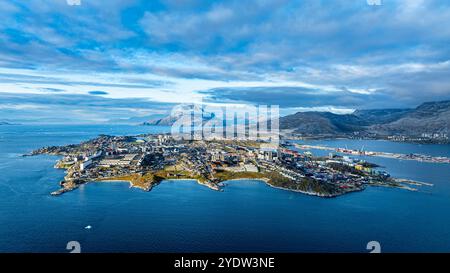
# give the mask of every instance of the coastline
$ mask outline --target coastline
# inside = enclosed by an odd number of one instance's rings
[[[334,194],[326,195],[318,193],[299,190],[290,189],[276,186],[269,184],[271,183],[266,183],[269,187],[282,190],[288,191],[305,194],[306,195],[319,197],[326,198],[333,198],[346,194],[351,192],[347,192],[339,194]],[[365,189],[361,189],[359,190],[350,191],[352,192],[361,191]]]
[[[236,179],[231,179],[221,182],[221,183],[229,181],[242,181],[248,180],[255,181],[259,181],[264,183],[268,186],[272,188],[277,189],[288,191],[305,194],[306,195],[321,197],[327,198],[331,198],[339,196],[350,192],[348,192],[340,194],[330,195],[326,195],[318,193],[292,189],[275,186],[269,183],[270,179],[266,178],[251,178],[247,179],[243,178],[238,178]]]
[[[155,186],[164,181],[176,181],[187,180],[194,181],[198,184],[207,187],[212,190],[219,191],[223,191],[224,185],[219,185],[229,181],[257,181],[265,183],[268,186],[272,188],[299,193],[311,196],[326,198],[333,198],[354,192],[359,192],[365,190],[365,187],[335,194],[324,194],[316,192],[306,191],[295,189],[286,188],[278,186],[272,185],[269,178],[243,178],[227,179],[216,184],[209,182],[203,182],[198,179],[192,178],[184,178],[178,179],[174,178],[164,179],[158,182],[150,183],[146,186],[139,185],[130,180],[111,177],[111,178],[100,179],[88,181],[78,184],[71,183],[69,186],[65,186],[66,183],[63,184],[62,188],[50,194],[54,196],[62,195],[64,193],[77,189],[81,184],[96,183],[129,183],[129,188],[137,188],[147,192],[151,191]],[[419,191],[418,189],[404,185],[394,186],[386,185],[372,184],[368,186],[395,188],[411,191]],[[413,183],[408,183],[408,180],[404,179],[398,179],[405,183],[420,186],[434,186],[433,184],[421,182],[413,181]]]
[[[331,198],[346,194],[326,195],[318,193],[304,191],[291,189],[275,186],[269,183],[270,179],[266,178],[238,178],[234,179],[225,180],[218,183],[222,183],[232,181],[257,181],[262,182],[272,188],[299,193],[305,194],[307,195],[327,198]],[[135,185],[132,181],[122,179],[114,178],[108,178],[106,179],[94,180],[81,183],[86,185],[90,183],[128,183],[130,188],[137,188],[142,190],[148,192],[152,190],[154,186],[144,187],[139,185]],[[191,179],[188,178],[184,179],[165,179],[157,183],[158,184],[164,181],[180,181],[185,180],[194,181],[198,184],[209,188],[216,191],[223,191],[223,187],[215,184],[209,183],[204,183],[197,179]],[[78,188],[78,186],[70,189],[64,188],[50,193],[55,196],[74,190]]]
[[[362,140],[383,141],[401,143],[415,144],[422,145],[450,145],[450,140],[442,140],[424,139],[408,138],[404,140],[389,139],[388,136],[372,137],[367,136],[365,137],[358,137],[358,138],[347,136],[312,136],[290,135],[288,134],[287,136],[282,134],[283,137],[289,140],[307,140],[305,141],[312,140],[322,141],[335,140]]]
[[[52,196],[57,196],[67,192],[72,191],[76,189],[81,185],[86,185],[90,183],[128,183],[130,188],[135,188],[140,189],[147,192],[151,191],[155,186],[164,181],[175,181],[188,180],[197,182],[197,184],[204,186],[216,191],[222,191],[222,188],[217,185],[210,183],[206,183],[199,181],[201,180],[191,178],[179,179],[169,178],[171,179],[164,179],[155,183],[151,183],[147,186],[138,185],[134,183],[134,182],[130,180],[111,177],[112,178],[99,179],[95,179],[78,184],[73,187],[64,187],[51,193]]]
[[[84,184],[93,183],[129,183],[129,188],[137,188],[148,192],[149,190],[150,192],[153,187],[154,186],[149,187],[145,187],[138,185],[134,185],[132,181],[127,180],[123,180],[111,178],[112,179],[100,180],[95,180],[87,182]]]

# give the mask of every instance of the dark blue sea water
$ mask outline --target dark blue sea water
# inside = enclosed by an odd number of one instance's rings
[[[58,197],[53,197],[48,194],[58,188],[58,182],[64,177],[64,171],[52,168],[57,158],[52,156],[20,157],[24,153],[43,146],[76,143],[102,134],[131,134],[162,131],[168,128],[129,126],[0,126],[0,252],[66,252],[67,241],[79,241],[83,252],[232,252],[236,251],[293,252],[367,252],[366,243],[375,240],[381,242],[382,252],[450,252],[450,165],[424,163],[377,158],[370,158],[395,176],[434,183],[435,187],[424,187],[420,193],[388,188],[373,188],[332,199],[324,199],[271,188],[259,181],[236,181],[228,182],[224,192],[216,192],[190,181],[165,181],[150,192],[129,188],[127,183],[92,183]],[[374,141],[348,141],[338,140],[313,143],[360,148],[363,144],[367,150],[403,152],[418,152],[427,154],[450,156],[450,147],[441,145],[421,145]],[[84,229],[91,224],[92,229]]]

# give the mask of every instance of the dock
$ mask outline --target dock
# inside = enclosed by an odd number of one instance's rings
[[[414,153],[410,154],[392,153],[384,152],[369,151],[349,149],[345,148],[337,148],[325,146],[315,145],[309,145],[295,144],[295,147],[304,150],[314,149],[332,151],[338,153],[353,155],[358,156],[368,156],[388,158],[402,160],[410,160],[422,162],[450,164],[450,158],[446,157],[435,157],[428,155],[418,154]]]

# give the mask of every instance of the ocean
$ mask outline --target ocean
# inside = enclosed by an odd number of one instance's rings
[[[54,198],[49,193],[59,188],[58,182],[64,177],[64,171],[52,168],[58,157],[45,155],[33,157],[21,157],[26,153],[43,146],[77,143],[95,137],[100,134],[129,135],[169,131],[166,127],[113,125],[3,125],[0,129],[0,252],[70,252],[66,248],[68,241],[79,241],[82,252],[368,252],[366,246],[369,241],[379,241],[382,252],[450,252],[450,165],[379,158],[366,158],[372,162],[379,164],[395,177],[411,179],[435,184],[433,187],[422,186],[418,192],[382,187],[370,187],[365,190],[330,199],[326,199],[272,188],[260,181],[244,180],[227,182],[223,192],[214,191],[189,180],[165,181],[149,192],[131,188],[125,182],[103,183],[89,183],[76,190]],[[322,140],[302,143],[380,151],[450,156],[450,145],[425,145],[366,140]],[[312,150],[314,154],[327,154],[326,152]]]

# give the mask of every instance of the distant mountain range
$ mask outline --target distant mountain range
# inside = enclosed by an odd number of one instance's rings
[[[442,101],[438,102],[427,102],[413,109],[388,109],[358,110],[351,114],[340,115],[327,112],[300,112],[280,118],[280,129],[307,136],[318,135],[345,135],[357,133],[383,136],[392,135],[419,136],[423,134],[443,134],[450,133],[450,101]]]
[[[171,126],[182,116],[177,116],[167,115],[169,116],[160,117],[151,119],[142,123],[142,125],[148,125],[167,126]]]
[[[300,112],[280,118],[280,129],[286,132],[306,136],[328,136],[332,137],[358,134],[363,135],[381,136],[402,135],[411,137],[426,134],[450,134],[450,100],[446,101],[432,102],[424,103],[416,108],[410,109],[381,109],[357,110],[351,114],[336,114],[329,112]],[[171,115],[150,120],[142,124],[146,125],[159,125],[170,126],[182,116],[183,111],[188,107],[194,107],[185,105],[178,111],[174,111]],[[207,113],[203,113],[206,117],[211,116]],[[209,119],[204,118],[204,121]]]
[[[142,123],[142,125],[150,125],[167,126],[171,126],[185,114],[188,113],[193,112],[197,114],[201,113],[201,117],[197,117],[195,118],[200,118],[205,122],[209,120],[214,117],[213,114],[206,112],[204,109],[197,105],[189,104],[185,104],[177,106],[174,110],[173,110],[171,114],[163,117],[159,117],[151,119]]]
[[[369,130],[381,135],[388,135],[397,134],[414,136],[424,134],[450,134],[450,100],[449,101],[433,102],[425,103],[414,109],[408,111],[394,120],[388,123],[383,123],[372,125]]]
[[[345,134],[357,131],[359,131],[367,125],[366,121],[362,118],[353,114],[349,114],[341,115],[328,112],[298,112],[298,113],[280,118],[280,130],[288,130],[294,133],[305,135],[326,135]]]
[[[160,119],[165,117],[167,115],[161,114],[152,114],[154,115],[150,115],[138,117],[133,117],[117,119],[110,119],[109,121],[110,123],[123,124],[132,124],[136,125],[144,123],[149,121],[150,120],[155,120]]]

